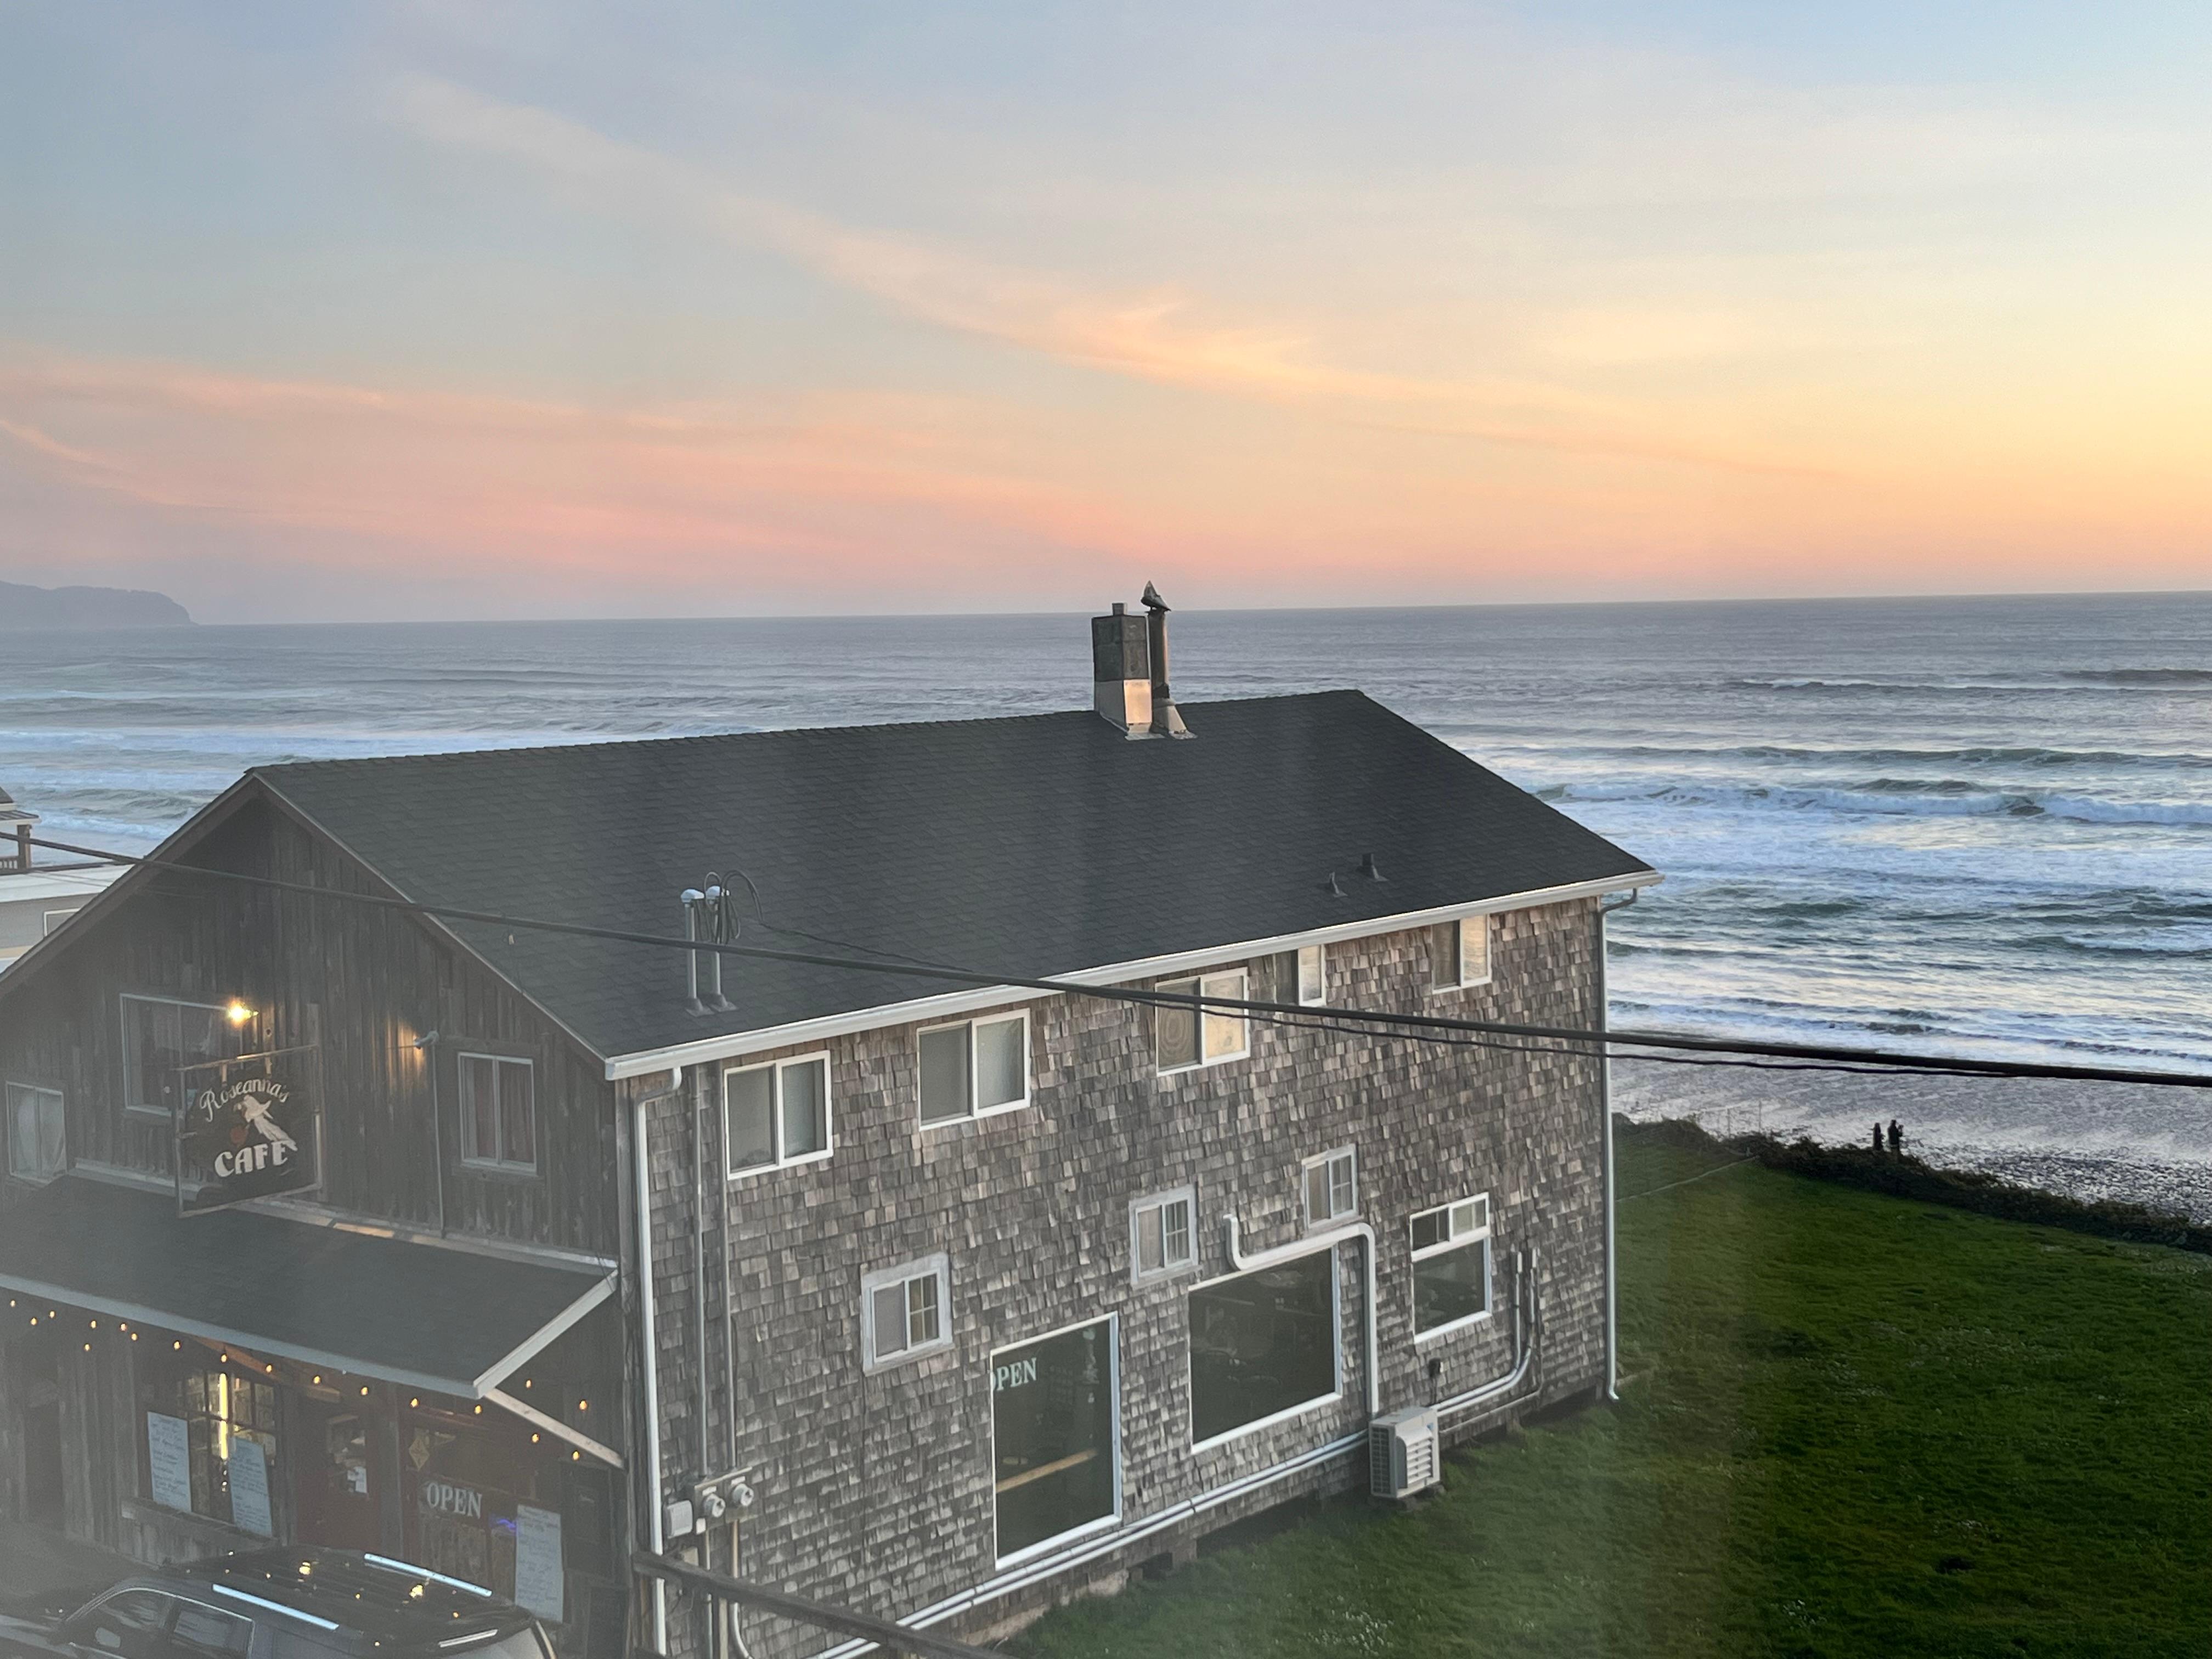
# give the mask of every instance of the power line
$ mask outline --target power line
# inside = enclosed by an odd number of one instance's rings
[[[2212,1089],[2212,1074],[1936,1056],[1834,1045],[1767,1043],[1665,1032],[1597,1030],[1340,1007],[1320,1010],[1304,1005],[1105,986],[987,972],[762,924],[843,950],[871,951],[877,960],[705,940],[514,915],[330,888],[33,838],[31,844],[106,863],[238,883],[271,890],[362,904],[444,921],[466,921],[514,930],[911,978],[931,978],[981,988],[1024,989],[1158,1007],[1233,1012],[1267,1023],[1465,1047],[1597,1057],[1611,1048],[1662,1049],[1670,1054],[1633,1055],[1643,1062],[1883,1075],[1917,1074],[1993,1079],[2031,1079]],[[1536,1040],[1540,1046],[1512,1045],[1430,1034],[1465,1032]]]

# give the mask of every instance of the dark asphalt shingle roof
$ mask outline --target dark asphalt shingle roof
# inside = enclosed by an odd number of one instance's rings
[[[1193,741],[1129,741],[1092,713],[757,733],[268,767],[255,775],[414,900],[630,930],[680,933],[679,890],[741,869],[757,884],[767,922],[887,951],[1029,978],[1645,872],[1644,863],[1356,691],[1185,705]],[[957,989],[941,981],[728,959],[724,987],[737,1012],[701,1018],[685,1010],[682,954],[642,947],[455,923],[455,931],[603,1058]],[[758,928],[748,941],[811,951],[820,944]],[[1374,884],[1352,873],[1370,851],[1389,880]],[[1325,892],[1330,871],[1344,872],[1347,898]]]

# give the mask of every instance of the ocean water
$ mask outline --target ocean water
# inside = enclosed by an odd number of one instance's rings
[[[1176,614],[1174,681],[1186,700],[1357,685],[1657,865],[1668,880],[1614,922],[1614,1016],[1620,1023],[1993,1054],[2212,1066],[2212,594]],[[0,635],[0,780],[63,837],[143,849],[253,763],[295,758],[1042,711],[1088,702],[1088,627],[1081,616],[227,628]]]

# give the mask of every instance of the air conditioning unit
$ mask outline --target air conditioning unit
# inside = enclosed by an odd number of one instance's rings
[[[1403,1499],[1438,1483],[1441,1477],[1437,1412],[1431,1406],[1406,1409],[1375,1419],[1370,1425],[1370,1491],[1376,1498]]]

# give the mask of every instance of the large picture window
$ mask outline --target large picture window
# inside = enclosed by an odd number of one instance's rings
[[[1159,1071],[1172,1072],[1243,1057],[1249,1053],[1249,1020],[1241,1013],[1159,1005],[1154,1008]],[[1249,1000],[1249,971],[1241,968],[1190,978],[1158,981],[1153,988],[1165,994],[1241,1001]]]
[[[529,1060],[464,1052],[458,1056],[464,1158],[466,1162],[520,1171],[534,1170],[536,1164],[534,1073]]]
[[[43,1183],[62,1174],[66,1167],[64,1097],[59,1090],[10,1083],[4,1086],[9,1173],[23,1181]]]
[[[1316,1405],[1338,1393],[1339,1340],[1334,1250],[1325,1248],[1286,1263],[1195,1287],[1188,1295],[1193,1443],[1203,1444]]]
[[[1490,1231],[1488,1196],[1480,1195],[1414,1215],[1410,1222],[1414,1301],[1414,1327],[1417,1337],[1434,1334],[1484,1316],[1490,1311]]]
[[[1120,1510],[1116,1473],[1117,1383],[1114,1322],[1109,1319],[994,1353],[992,1364],[994,1453],[998,1558],[1002,1561],[1090,1525],[1114,1518]]]
[[[179,1069],[234,1057],[242,1052],[243,1028],[232,1025],[223,1007],[125,994],[120,1000],[126,1106],[130,1110],[172,1115],[179,1103]]]
[[[1010,1015],[928,1029],[919,1034],[920,1120],[926,1126],[1018,1109],[1028,1103],[1030,1086],[1028,1018],[1024,1012]]]
[[[723,1077],[726,1163],[730,1176],[828,1158],[831,1150],[827,1055],[817,1054],[725,1072]]]

